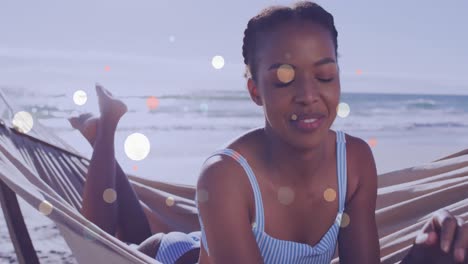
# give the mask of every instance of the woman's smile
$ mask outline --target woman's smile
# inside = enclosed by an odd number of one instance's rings
[[[325,116],[321,114],[307,114],[299,115],[293,114],[293,115],[290,120],[290,124],[293,125],[291,126],[301,132],[305,133],[309,133],[314,132],[322,125],[325,119]]]

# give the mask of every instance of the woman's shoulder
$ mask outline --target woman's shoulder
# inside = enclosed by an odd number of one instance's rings
[[[355,165],[360,167],[365,166],[375,166],[375,163],[372,151],[368,143],[364,140],[358,137],[352,136],[348,134],[345,134],[346,143],[347,157],[350,162],[350,165]]]
[[[247,187],[249,183],[245,170],[236,157],[231,157],[227,155],[220,154],[210,156],[203,164],[199,177],[197,185],[205,189],[232,189],[233,186],[243,187]],[[220,149],[229,149],[233,150],[249,161],[249,163],[253,162],[250,157],[253,157],[255,149],[255,142],[258,137],[259,129],[253,129],[236,138]],[[238,177],[241,175],[245,177]]]
[[[347,200],[352,198],[354,196],[355,192],[362,183],[371,183],[376,182],[377,175],[375,162],[372,151],[368,143],[364,140],[358,137],[353,136],[345,133],[346,147],[346,152],[348,183],[348,189]],[[373,187],[367,191],[372,191]]]

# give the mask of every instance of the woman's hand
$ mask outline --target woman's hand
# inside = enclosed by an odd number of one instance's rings
[[[468,264],[468,223],[464,223],[463,219],[453,215],[448,211],[446,209],[435,212],[430,220],[424,226],[421,233],[416,237],[414,245],[408,254],[401,263],[406,264],[416,264],[423,263],[432,264],[430,263],[438,264],[461,263]]]

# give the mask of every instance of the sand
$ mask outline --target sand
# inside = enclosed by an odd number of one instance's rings
[[[40,263],[77,263],[75,259],[73,258],[72,253],[65,241],[61,236],[59,231],[53,222],[48,218],[40,213],[26,202],[19,198],[20,205],[30,236],[39,259]],[[2,211],[0,214],[0,263],[18,263],[15,251],[11,242],[10,237]]]

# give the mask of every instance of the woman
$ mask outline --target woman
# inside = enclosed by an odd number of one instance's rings
[[[332,16],[318,5],[310,2],[301,2],[292,7],[273,7],[266,9],[249,21],[244,38],[243,55],[247,70],[247,86],[252,101],[263,108],[265,115],[265,126],[245,133],[206,160],[197,185],[197,202],[202,230],[202,246],[198,249],[197,234],[167,236],[168,242],[161,241],[161,251],[154,248],[158,236],[147,239],[139,249],[164,261],[164,255],[177,255],[178,262],[173,257],[169,262],[184,263],[195,262],[199,250],[201,263],[329,263],[338,244],[341,263],[379,263],[379,244],[375,220],[375,207],[377,187],[376,169],[371,150],[363,140],[330,129],[335,118],[340,97],[339,68],[337,58],[337,35]],[[113,137],[118,121],[126,110],[125,105],[111,96],[104,88],[97,87],[101,116],[96,122],[85,116],[71,121],[77,128],[97,127],[94,151],[86,182],[82,212],[88,218],[112,234],[116,233],[125,241],[139,242],[151,235],[147,221],[125,176],[114,160]],[[463,263],[468,245],[467,227],[446,211],[441,211],[428,223],[403,263],[446,263],[455,259]],[[102,193],[108,188],[116,189],[119,197],[115,203],[102,205]],[[124,217],[128,209],[140,219],[138,225]],[[183,251],[175,244],[184,241]],[[342,225],[343,219],[347,219],[348,225]],[[120,219],[110,223],[108,219]]]

